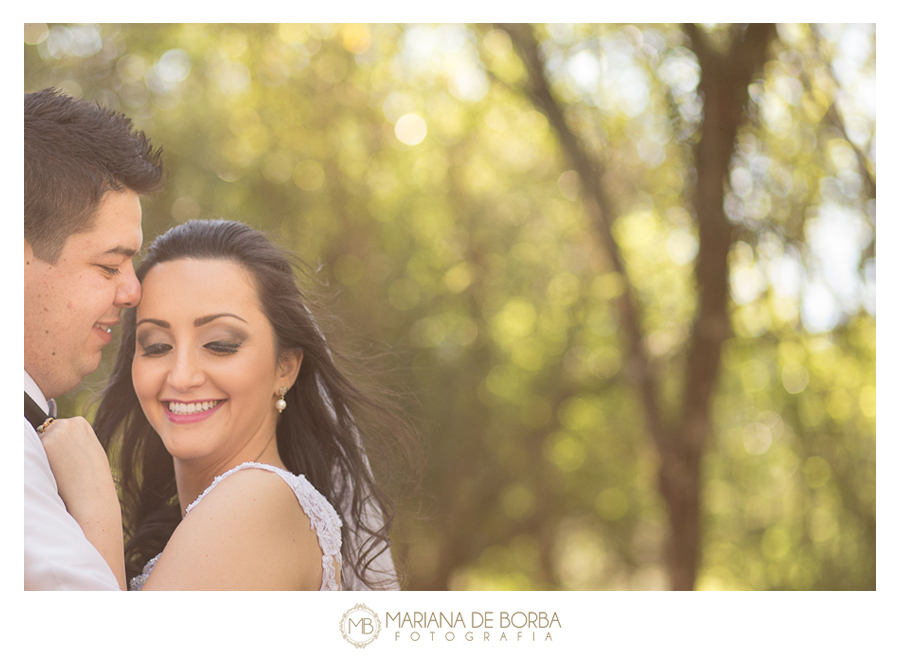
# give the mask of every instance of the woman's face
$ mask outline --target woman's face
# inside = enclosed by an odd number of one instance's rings
[[[278,360],[273,329],[262,310],[250,273],[232,261],[182,259],[155,265],[143,279],[143,293],[136,315],[136,351],[132,366],[133,384],[146,417],[162,439],[168,452],[178,461],[189,462],[203,469],[258,459],[263,449],[274,439],[277,414],[274,404],[279,387],[292,385],[299,369],[299,359]]]

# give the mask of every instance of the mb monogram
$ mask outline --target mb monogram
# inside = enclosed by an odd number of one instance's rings
[[[340,628],[343,638],[358,648],[363,648],[375,640],[381,630],[381,623],[379,615],[363,604],[357,604],[343,615],[340,624]]]

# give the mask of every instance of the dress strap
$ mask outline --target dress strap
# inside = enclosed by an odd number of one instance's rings
[[[255,462],[245,462],[216,477],[213,481],[185,510],[185,517],[211,491],[224,479],[236,472],[249,469],[265,470],[276,474],[290,486],[304,512],[310,518],[310,528],[316,531],[319,546],[322,551],[323,577],[322,590],[340,590],[337,580],[337,572],[341,566],[341,533],[342,521],[328,500],[302,475],[297,475],[283,469],[267,464]]]

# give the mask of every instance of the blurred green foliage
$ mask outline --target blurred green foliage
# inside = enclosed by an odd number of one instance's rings
[[[412,589],[653,589],[667,586],[662,558],[666,514],[656,491],[655,453],[646,438],[639,406],[631,390],[613,301],[624,291],[621,276],[610,272],[585,219],[577,175],[568,169],[546,120],[517,88],[527,76],[505,32],[477,26],[321,25],[28,25],[25,30],[25,91],[52,86],[121,110],[163,147],[170,180],[161,194],[144,202],[145,241],[190,217],[227,217],[267,230],[321,270],[337,312],[357,334],[393,347],[398,383],[414,392],[428,459],[422,500],[405,501],[395,540]],[[704,546],[699,589],[875,589],[874,103],[874,27],[782,25],[763,79],[755,84],[728,182],[726,210],[740,236],[731,255],[732,324],[713,412],[715,440],[705,459]],[[587,145],[605,158],[606,183],[623,212],[612,227],[643,305],[646,345],[662,378],[664,403],[675,404],[695,300],[692,263],[698,244],[688,201],[701,101],[696,92],[699,68],[678,26],[554,25],[537,28],[554,86]],[[71,412],[80,411],[87,393],[63,401]],[[112,350],[91,382],[102,383]]]

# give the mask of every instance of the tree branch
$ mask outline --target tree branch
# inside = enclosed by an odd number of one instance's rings
[[[825,113],[825,119],[840,132],[844,139],[851,147],[855,154],[859,169],[864,178],[867,196],[871,199],[876,199],[876,184],[874,168],[860,147],[849,137],[844,120],[836,106],[835,99],[832,99]],[[836,87],[839,87],[831,59],[826,59],[821,46],[821,38],[817,29],[814,25],[811,30],[814,47],[817,55],[824,65]],[[802,70],[801,77],[804,85],[808,90],[812,89],[811,81],[806,71]]]
[[[645,348],[641,323],[642,312],[611,229],[611,222],[615,214],[612,204],[601,184],[603,173],[602,165],[581,147],[581,142],[567,120],[547,78],[544,60],[531,27],[526,24],[499,24],[498,28],[508,32],[515,49],[527,69],[530,83],[524,92],[546,117],[557,135],[565,155],[582,182],[585,209],[615,272],[621,275],[625,289],[619,300],[619,310],[628,345],[629,359],[628,373],[638,388],[651,434],[660,449],[666,440],[658,400],[658,386]]]

